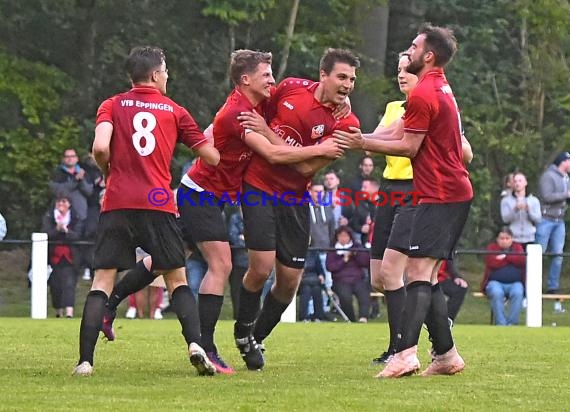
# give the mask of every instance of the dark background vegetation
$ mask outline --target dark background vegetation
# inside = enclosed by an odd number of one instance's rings
[[[446,72],[462,111],[463,124],[476,156],[470,168],[476,196],[460,248],[480,248],[490,241],[499,222],[497,204],[504,174],[519,169],[527,174],[530,192],[535,191],[539,174],[560,150],[569,149],[570,71],[567,60],[570,43],[570,8],[566,0],[415,0],[407,1],[367,0],[231,0],[0,0],[0,210],[8,221],[10,239],[29,239],[32,231],[39,229],[41,216],[51,201],[47,184],[64,148],[72,146],[85,155],[91,147],[96,109],[103,99],[130,87],[122,66],[125,56],[134,45],[153,44],[166,49],[170,76],[169,95],[189,110],[203,128],[209,124],[231,87],[226,74],[230,51],[243,47],[274,52],[273,70],[277,77],[290,76],[317,78],[319,58],[326,47],[351,47],[361,58],[362,63],[352,100],[354,112],[361,118],[364,131],[374,129],[387,101],[401,98],[394,79],[397,53],[408,47],[421,21],[453,27],[461,47]],[[345,181],[355,173],[361,153],[351,153],[333,164]],[[193,154],[180,148],[173,166],[174,185],[178,181],[181,167]],[[376,155],[376,174],[380,176],[384,157]]]

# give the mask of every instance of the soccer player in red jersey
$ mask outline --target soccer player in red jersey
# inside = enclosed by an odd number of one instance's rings
[[[239,312],[234,328],[236,344],[248,368],[254,370],[263,368],[264,360],[262,342],[279,322],[281,315],[295,296],[300,281],[309,242],[309,211],[307,187],[313,174],[331,160],[318,158],[293,166],[272,165],[262,157],[254,155],[244,177],[244,192],[250,196],[242,201],[245,229],[244,235],[249,254],[249,267],[244,277],[240,294]],[[279,85],[268,106],[269,127],[284,144],[297,147],[312,146],[324,141],[337,129],[348,130],[349,126],[358,126],[359,122],[354,113],[340,120],[334,119],[333,110],[344,102],[354,87],[359,60],[351,51],[338,49],[328,49],[320,61],[320,82],[295,78],[284,79]],[[274,266],[276,270],[276,281],[266,297],[261,312],[259,312],[260,298],[264,284]],[[258,129],[253,115],[243,114],[244,125]],[[272,134],[267,130],[262,131],[266,134]]]
[[[235,87],[214,118],[212,129],[214,144],[220,153],[220,163],[215,167],[200,158],[183,177],[177,192],[177,203],[186,243],[190,250],[197,246],[207,263],[208,269],[200,286],[198,302],[202,342],[202,346],[219,373],[230,374],[235,372],[221,357],[214,342],[214,331],[223,303],[224,287],[231,271],[231,252],[223,210],[225,205],[236,201],[242,186],[242,178],[254,152],[268,159],[269,163],[290,163],[303,161],[318,156],[323,156],[333,159],[343,154],[332,140],[322,145],[307,147],[297,147],[274,145],[265,137],[242,126],[237,118],[241,112],[254,110],[264,115],[266,102],[274,89],[275,81],[272,74],[271,63],[272,57],[271,53],[247,50],[239,50],[232,53],[230,64],[230,75]],[[109,304],[109,310],[104,322],[103,331],[110,340],[115,339],[111,326],[115,307],[129,294],[145,286],[154,278],[149,271],[151,258],[147,258],[124,276],[114,289]]]
[[[225,284],[231,272],[231,253],[223,209],[226,204],[235,202],[242,187],[242,177],[255,152],[269,164],[294,163],[325,155],[331,160],[343,154],[332,141],[322,145],[306,147],[297,147],[274,145],[266,138],[251,130],[244,128],[238,120],[239,113],[254,110],[262,115],[265,111],[265,103],[270,96],[275,83],[271,67],[272,53],[247,50],[238,50],[231,54],[230,75],[235,87],[215,117],[213,123],[214,144],[221,154],[220,164],[215,168],[200,159],[183,177],[177,192],[179,212],[184,225],[206,261],[208,268],[200,287],[198,300],[203,348],[220,373],[233,373],[233,369],[226,364],[219,355],[214,340],[214,330],[222,308]]]
[[[407,279],[407,294],[399,339],[396,345],[396,354],[376,377],[389,378],[404,376],[419,371],[420,365],[417,356],[417,345],[422,325],[425,321],[433,343],[433,361],[422,374],[426,375],[459,373],[466,365],[455,347],[448,321],[446,300],[437,282],[438,267],[441,260],[450,258],[467,218],[473,194],[468,172],[464,164],[462,131],[458,106],[442,69],[453,57],[457,48],[456,40],[451,30],[424,23],[409,49],[410,61],[407,71],[420,77],[416,87],[410,94],[403,121],[394,122],[394,126],[375,130],[372,134],[362,135],[357,129],[351,133],[335,132],[336,139],[344,148],[357,148],[386,154],[411,157],[414,174],[414,186],[420,197],[413,223],[408,254]]]
[[[73,373],[84,377],[92,374],[95,345],[101,328],[104,311],[118,271],[132,267],[135,262],[135,248],[140,247],[153,256],[153,270],[163,275],[182,328],[191,361],[201,375],[215,374],[215,368],[200,345],[199,319],[195,300],[186,280],[183,244],[175,219],[175,205],[170,193],[170,166],[175,146],[179,142],[191,148],[210,165],[219,163],[219,153],[203,134],[187,110],[165,96],[168,74],[164,52],[156,47],[135,47],[126,60],[126,68],[133,86],[131,90],[114,96],[104,101],[99,108],[97,115],[93,153],[97,163],[106,176],[106,189],[97,235],[94,260],[95,276],[85,304],[80,331],[80,359]]]

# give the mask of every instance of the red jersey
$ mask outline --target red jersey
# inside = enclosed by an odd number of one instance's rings
[[[113,133],[110,145],[110,163],[102,211],[122,209],[146,209],[175,213],[175,205],[170,187],[171,180],[170,165],[176,143],[180,142],[191,148],[196,148],[207,141],[199,127],[188,111],[164,95],[157,89],[151,87],[135,86],[130,91],[116,95],[104,101],[98,109],[96,123],[109,122],[113,124]]]
[[[325,106],[315,99],[314,93],[319,83],[309,80],[294,78],[286,78],[278,86],[268,105],[268,118],[272,118],[270,125],[273,131],[289,145],[299,147],[313,145],[330,136],[335,129],[348,131],[349,126],[359,127],[361,123],[353,113],[347,118],[339,120],[333,119],[333,109]],[[244,179],[247,183],[269,194],[289,192],[292,198],[300,200],[307,189],[311,178],[304,176],[287,165],[272,165],[261,156],[254,154]]]
[[[420,150],[412,160],[415,190],[419,192],[420,203],[448,203],[468,201],[473,197],[473,191],[468,172],[463,162],[461,139],[461,122],[458,108],[451,89],[441,68],[436,68],[423,75],[409,96],[404,119],[404,130],[408,133],[426,134]]]
[[[225,193],[232,201],[236,201],[236,192],[241,189],[244,172],[250,162],[253,152],[244,142],[245,130],[240,124],[237,118],[241,112],[253,111],[255,109],[259,114],[264,115],[263,103],[254,108],[245,95],[234,89],[214,118],[213,125],[214,144],[220,154],[220,163],[216,166],[211,166],[199,159],[191,169],[187,172],[187,176],[196,184],[206,190],[213,193],[219,198]]]

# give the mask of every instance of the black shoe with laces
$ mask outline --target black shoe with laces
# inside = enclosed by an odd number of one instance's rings
[[[251,332],[248,333],[246,337],[238,335],[237,331],[240,325],[236,322],[234,326],[234,336],[236,345],[246,365],[249,370],[261,370],[264,366],[265,361],[263,355],[264,347],[256,342]]]

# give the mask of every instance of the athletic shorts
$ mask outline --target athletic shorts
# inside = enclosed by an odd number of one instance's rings
[[[383,180],[380,190],[385,193],[387,199],[392,199],[392,194],[401,193],[407,195],[400,201],[395,202],[387,201],[385,205],[377,205],[374,220],[374,228],[373,239],[371,249],[371,259],[382,259],[386,248],[389,248],[407,254],[409,249],[409,242],[415,210],[414,199],[410,193],[414,190],[412,180]]]
[[[276,203],[267,195],[262,195],[262,191],[244,183],[244,193],[249,193],[249,201],[242,203],[242,208],[244,220],[244,232],[245,242],[248,249],[259,251],[276,251],[276,258],[284,265],[291,268],[303,269],[309,244],[310,232],[309,207],[307,202],[302,205],[288,205],[281,203],[278,198]]]
[[[470,209],[471,201],[464,202],[435,204],[421,204],[417,206],[412,229],[410,241],[409,257],[414,258],[429,257],[437,259],[451,259],[455,247],[458,241],[467,219]]]
[[[186,232],[185,239],[186,241],[190,240],[194,243],[208,241],[216,241],[227,242],[229,241],[227,228],[223,213],[225,202],[220,202],[220,200],[211,193],[205,192],[198,192],[181,184],[178,189],[177,194],[177,201],[179,213]]]
[[[152,210],[134,210],[115,210],[102,213],[99,220],[94,256],[94,269],[113,269],[124,270],[132,268],[135,264],[137,246],[152,256],[152,270],[168,270],[180,268],[185,266],[185,258],[182,238],[174,215],[170,213]]]

